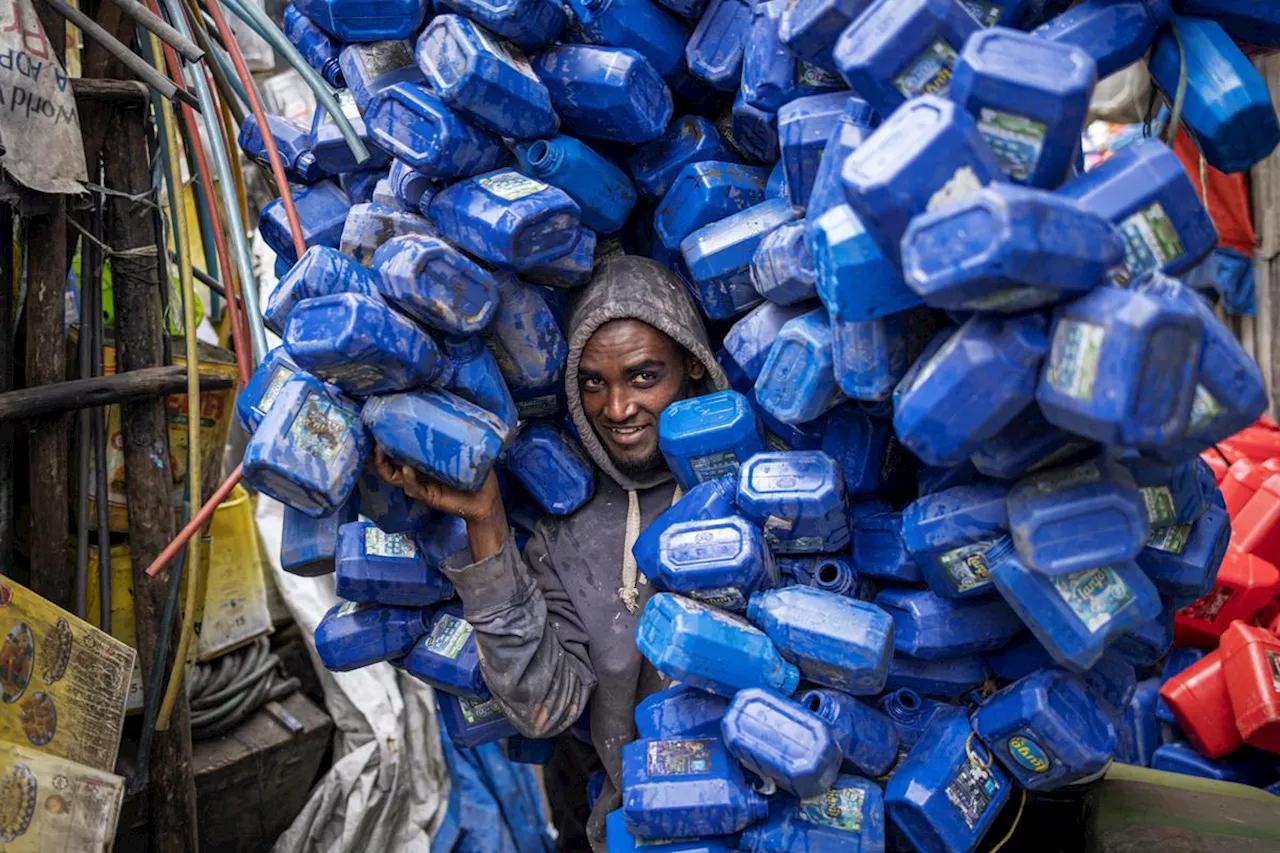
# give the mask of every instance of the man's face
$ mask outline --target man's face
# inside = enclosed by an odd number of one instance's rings
[[[628,319],[612,321],[599,327],[584,347],[580,361],[578,381],[585,414],[612,459],[623,473],[634,475],[661,467],[663,460],[658,444],[658,424],[661,413],[671,402],[691,396],[693,384],[705,375],[705,365],[690,356],[671,338],[643,322]]]

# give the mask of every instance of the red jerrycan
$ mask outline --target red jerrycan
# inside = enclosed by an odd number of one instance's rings
[[[1218,654],[1222,659],[1222,666],[1236,726],[1246,744],[1280,754],[1280,638],[1266,629],[1234,621],[1223,634]]]
[[[1239,431],[1227,439],[1234,450],[1256,460],[1261,461],[1280,455],[1280,431],[1256,424]]]
[[[1212,449],[1204,451],[1200,454],[1200,458],[1207,464],[1213,473],[1216,485],[1221,486],[1229,468],[1229,463],[1221,454]]]
[[[1272,563],[1232,545],[1228,549],[1218,572],[1214,586],[1207,595],[1178,610],[1175,615],[1175,645],[1208,648],[1216,647],[1223,632],[1235,620],[1250,621],[1280,594],[1280,572]]]
[[[1272,475],[1265,479],[1254,494],[1242,508],[1232,515],[1232,544],[1241,550],[1255,555],[1274,564],[1280,564],[1280,475]]]
[[[1248,458],[1243,458],[1230,465],[1221,483],[1220,487],[1227,512],[1234,519],[1255,495],[1265,480],[1272,476],[1260,463]]]
[[[1164,699],[1187,738],[1197,751],[1209,758],[1219,758],[1232,752],[1243,744],[1231,705],[1220,651],[1215,651],[1172,678],[1161,687],[1160,696]]]

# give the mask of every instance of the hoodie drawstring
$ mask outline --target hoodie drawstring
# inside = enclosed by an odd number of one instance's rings
[[[639,500],[636,490],[627,490],[628,500],[627,517],[624,538],[624,552],[622,560],[622,585],[618,591],[620,598],[630,613],[635,613],[638,606],[638,591],[637,584],[647,584],[647,579],[639,570],[633,551],[633,547],[640,533],[641,519]],[[683,490],[676,484],[671,503],[673,507],[683,496]]]

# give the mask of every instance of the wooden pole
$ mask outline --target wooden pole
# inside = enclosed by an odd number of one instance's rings
[[[161,367],[144,368],[122,374],[67,381],[59,384],[0,393],[0,422],[44,416],[53,413],[62,413],[146,398],[186,393],[187,370],[184,366],[173,365]],[[230,377],[204,372],[200,376],[201,391],[233,388],[234,382]]]
[[[13,388],[15,351],[13,344],[14,294],[12,245],[14,216],[12,206],[0,203],[0,394]],[[0,424],[0,458],[10,460],[10,464],[0,465],[0,573],[9,575],[13,566],[13,548],[15,533],[14,464],[14,432],[11,424]]]
[[[164,580],[147,577],[144,570],[175,535],[174,507],[169,503],[173,485],[167,437],[165,400],[151,398],[123,404],[122,420],[129,512],[129,533],[132,556],[135,623],[145,685],[152,683],[153,662],[158,640],[166,587]],[[163,356],[159,266],[161,238],[150,205],[118,196],[107,196],[107,241],[114,249],[113,264],[118,372],[163,366]],[[154,853],[195,853],[197,846],[195,791],[192,767],[188,701],[181,692],[168,730],[155,732],[148,768],[137,768],[147,773],[151,848]],[[115,154],[105,158],[105,185],[132,196],[150,190],[150,159],[142,108],[117,107],[107,129]],[[169,672],[178,642],[175,623],[163,671]]]

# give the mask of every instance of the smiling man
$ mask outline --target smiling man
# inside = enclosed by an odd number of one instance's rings
[[[544,738],[560,734],[589,709],[591,742],[609,778],[586,826],[592,849],[604,853],[603,815],[620,805],[621,748],[636,737],[633,716],[636,702],[670,684],[639,654],[634,641],[636,622],[653,590],[638,573],[630,549],[640,531],[671,505],[678,495],[657,443],[660,413],[673,401],[729,387],[711,352],[700,316],[685,288],[667,268],[647,259],[620,255],[601,264],[571,312],[565,382],[569,408],[584,447],[599,469],[594,498],[571,516],[543,518],[521,556],[517,553],[494,476],[475,494],[462,493],[426,479],[408,467],[395,468],[379,453],[379,473],[417,499],[466,520],[473,562],[448,570],[477,638],[487,682],[513,724],[526,736]],[[584,775],[565,765],[584,765],[596,757],[576,755],[569,738],[561,738],[547,781],[563,850],[584,849],[572,830],[571,800],[585,802]],[[557,782],[567,776],[579,782]]]

